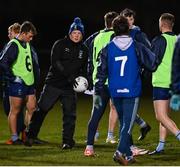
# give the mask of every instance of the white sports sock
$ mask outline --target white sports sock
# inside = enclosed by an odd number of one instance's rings
[[[16,132],[14,135],[13,133],[11,137],[12,141],[16,141],[18,138],[18,136]]]
[[[93,150],[93,145],[88,145],[87,144],[86,149]]]
[[[178,131],[177,135],[176,133],[176,137],[180,142],[180,131]]]
[[[113,138],[113,132],[110,132],[109,130],[108,134],[108,138]]]
[[[156,151],[159,151],[157,152],[164,150],[165,142],[166,141],[160,140],[158,145],[156,149]]]

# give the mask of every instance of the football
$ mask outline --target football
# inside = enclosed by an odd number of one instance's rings
[[[75,79],[78,84],[77,86],[73,88],[75,90],[73,91],[80,92],[85,92],[83,91],[87,90],[88,86],[88,82],[86,78],[82,76],[80,76]]]

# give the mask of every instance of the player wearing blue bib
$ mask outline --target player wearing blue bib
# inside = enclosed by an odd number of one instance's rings
[[[118,38],[114,38],[114,39],[108,46],[108,66],[111,67],[108,71],[108,75],[109,83],[108,81],[109,86],[110,94],[113,97],[128,97],[126,98],[140,96],[141,92],[141,82],[139,72],[140,72],[140,68],[137,62],[137,58],[134,47],[134,44],[132,40],[129,41],[129,48],[126,50],[121,50],[116,46],[114,42]],[[120,55],[115,57],[114,56],[114,55]],[[127,79],[131,78],[131,80]],[[121,75],[120,76],[120,77],[117,76]]]
[[[129,36],[129,25],[127,19],[123,16],[118,16],[113,22],[113,27],[116,37],[99,53],[100,61],[99,65],[97,69],[97,81],[95,84],[95,107],[98,108],[102,105],[101,92],[103,92],[105,82],[108,77],[108,86],[111,97],[118,113],[120,124],[120,138],[118,147],[113,157],[115,161],[119,162],[120,164],[127,165],[134,160],[131,149],[130,150],[131,142],[131,133],[137,111],[138,110],[139,98],[141,94],[141,68],[145,68],[150,71],[154,71],[156,68],[156,61],[154,53],[153,53],[142,44],[135,41]]]

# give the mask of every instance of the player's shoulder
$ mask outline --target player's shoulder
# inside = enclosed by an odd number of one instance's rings
[[[161,35],[156,36],[153,38],[152,43],[160,43],[165,41],[165,37],[161,34]]]
[[[180,42],[180,33],[177,37],[177,41]]]

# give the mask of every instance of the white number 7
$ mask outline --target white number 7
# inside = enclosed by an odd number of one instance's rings
[[[122,61],[120,71],[120,76],[124,76],[124,70],[125,64],[127,60],[127,56],[118,56],[120,57],[115,57],[115,61]]]

